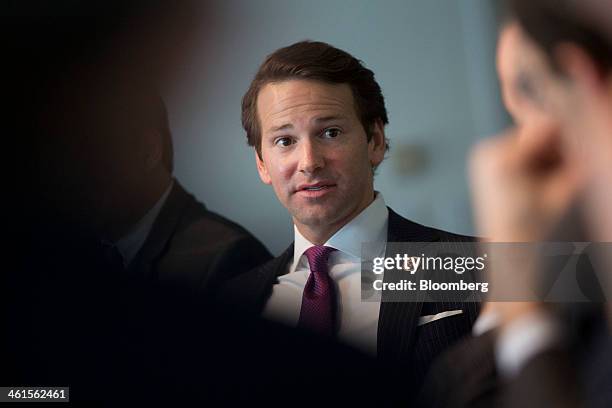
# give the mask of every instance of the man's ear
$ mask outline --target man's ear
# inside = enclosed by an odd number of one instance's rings
[[[271,184],[271,179],[265,164],[262,159],[261,159],[257,150],[254,150],[257,168],[261,181],[266,184]]]
[[[370,128],[370,134],[371,138],[368,144],[368,153],[370,162],[373,167],[377,166],[383,161],[386,150],[386,140],[384,128],[384,124],[380,118],[374,121]]]
[[[150,130],[147,137],[145,141],[145,165],[148,172],[154,169],[159,165],[162,160],[163,153],[162,142],[162,136],[158,131],[154,130]]]

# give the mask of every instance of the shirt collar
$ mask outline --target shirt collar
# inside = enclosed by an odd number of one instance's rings
[[[382,252],[387,239],[388,219],[388,211],[381,192],[375,192],[376,196],[373,202],[367,207],[357,216],[335,233],[324,245],[334,248],[350,256],[361,259],[362,243],[382,243]],[[295,271],[301,257],[306,250],[314,245],[309,241],[299,232],[298,228],[294,224],[294,254],[293,261],[290,272]]]
[[[154,223],[167,199],[173,186],[174,182],[173,179],[167,188],[155,204],[134,226],[129,233],[124,236],[117,241],[116,245],[123,258],[124,266],[128,266],[142,247],[144,244],[152,228]]]

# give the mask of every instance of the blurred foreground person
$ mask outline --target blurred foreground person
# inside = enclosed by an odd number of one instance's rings
[[[472,164],[472,177],[477,224],[482,235],[496,242],[529,242],[562,239],[569,229],[583,230],[590,241],[610,242],[612,238],[612,214],[609,210],[612,192],[612,1],[598,0],[577,2],[544,0],[534,1],[514,0],[509,2],[511,10],[531,42],[530,53],[536,57],[527,65],[525,74],[533,85],[530,94],[533,103],[549,115],[530,127],[519,127],[499,137],[486,141],[475,151]],[[539,302],[497,303],[500,326],[495,341],[496,367],[503,380],[502,402],[509,406],[564,406],[612,406],[612,341],[606,316],[598,311],[583,314],[579,319],[580,330],[571,329],[566,318],[566,312]],[[514,279],[518,289],[536,289],[543,272],[523,261],[519,265],[493,264],[491,280],[521,268],[521,279]],[[605,296],[609,297],[612,265],[608,251],[597,251],[592,260]]]
[[[432,407],[487,407],[495,404],[499,387],[494,356],[494,346],[497,326],[500,318],[497,309],[499,302],[494,301],[485,303],[474,325],[471,335],[441,355],[434,363],[426,381],[420,401],[423,406]],[[510,114],[517,129],[523,129],[535,126],[547,117],[547,113],[529,98],[536,86],[525,70],[535,58],[530,41],[516,20],[508,16],[502,23],[498,36],[496,66],[504,105]]]
[[[223,281],[251,269],[272,258],[263,245],[242,227],[206,209],[172,177],[173,163],[172,137],[164,104],[154,89],[155,83],[141,82],[124,71],[106,75],[95,80],[74,78],[60,85],[41,119],[47,137],[39,144],[40,186],[38,204],[46,210],[38,212],[46,218],[40,221],[38,228],[53,220],[56,239],[78,240],[81,245],[87,240],[101,256],[100,260],[131,279],[181,287],[205,298]]]

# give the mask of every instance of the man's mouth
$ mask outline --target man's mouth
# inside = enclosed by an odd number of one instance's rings
[[[316,183],[302,184],[298,186],[296,190],[299,191],[318,191],[335,186],[336,185],[330,182],[318,182]]]
[[[321,182],[317,183],[299,185],[296,192],[311,197],[316,197],[335,187],[336,185],[332,183],[328,182]]]

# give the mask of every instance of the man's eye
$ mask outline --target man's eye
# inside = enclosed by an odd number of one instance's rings
[[[292,139],[288,137],[283,137],[276,139],[274,142],[275,145],[283,147],[286,147],[292,144]]]
[[[329,129],[325,129],[322,135],[326,138],[334,138],[340,135],[341,131],[340,129],[336,128],[327,128]]]

